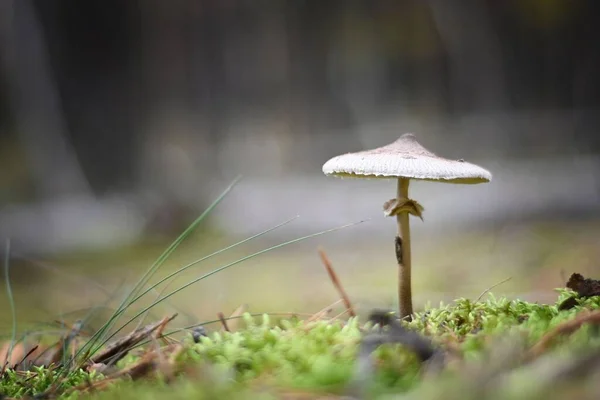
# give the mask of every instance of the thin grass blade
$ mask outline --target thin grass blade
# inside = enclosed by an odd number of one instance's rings
[[[290,223],[299,217],[296,216],[275,226],[226,247],[218,250],[208,255],[196,260],[177,270],[170,274],[151,286],[139,295],[134,298],[130,303],[130,305],[137,301],[146,294],[164,282],[174,277],[184,271],[208,259],[218,255],[257,238],[273,231],[281,227]]]
[[[256,252],[220,267],[193,280],[155,301],[151,304],[140,311],[126,323],[118,329],[104,342],[98,348],[102,347],[106,342],[123,329],[123,327],[127,325],[137,318],[145,313],[146,311],[190,286],[217,273],[255,257],[288,245],[303,241],[312,238],[336,231],[349,227],[357,225],[366,221],[359,221],[308,235],[281,243],[260,251]]]
[[[138,283],[134,287],[131,293],[131,297],[135,296],[138,291],[143,287],[152,276],[177,248],[198,226],[226,196],[242,178],[239,175],[213,202],[203,213],[184,230],[180,235],[161,255],[142,277]]]
[[[121,310],[117,309],[113,315],[113,317],[118,317],[132,304],[151,291],[155,291],[156,287],[169,279],[199,263],[224,252],[262,236],[279,228],[290,223],[300,216],[295,216],[275,226],[258,233],[250,237],[233,244],[194,261],[167,276],[151,286],[143,292],[130,301],[129,302],[127,307],[123,307]],[[100,336],[97,337],[91,336],[95,341],[105,341],[103,335],[113,326],[111,325],[104,330]],[[166,287],[164,287],[157,299],[158,299]]]
[[[11,358],[12,353],[15,343],[17,332],[17,328],[16,311],[14,299],[10,282],[9,267],[10,269],[10,252],[11,246],[10,239],[7,238],[5,248],[4,272],[4,276],[6,287],[7,295],[11,312],[12,318],[12,327],[11,338],[6,360],[3,360],[1,370],[3,371],[6,364]]]
[[[118,318],[131,303],[131,299],[136,296],[141,289],[145,286],[148,281],[164,263],[168,258],[177,248],[197,227],[206,217],[224,198],[235,186],[241,179],[239,175],[209,206],[195,221],[190,224],[180,236],[164,251],[139,280],[129,294],[122,301],[111,318],[100,328],[80,350],[77,355],[88,349],[95,344],[96,341],[112,328]]]

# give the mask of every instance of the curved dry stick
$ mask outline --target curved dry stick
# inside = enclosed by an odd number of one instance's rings
[[[551,346],[553,341],[559,336],[564,335],[571,334],[579,329],[584,323],[600,324],[600,310],[590,312],[584,312],[580,313],[572,320],[566,321],[558,325],[552,330],[545,334],[534,346],[529,349],[525,355],[525,361],[529,362],[539,357]]]

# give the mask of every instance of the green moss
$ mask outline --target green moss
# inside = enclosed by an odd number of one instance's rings
[[[41,395],[50,389],[55,382],[62,378],[61,370],[56,368],[34,367],[29,371],[19,372],[8,369],[0,379],[0,394],[11,397],[23,397]],[[89,373],[79,369],[69,373],[64,379],[63,387],[68,388],[73,387],[98,380],[102,378],[102,376],[93,372]]]
[[[215,331],[194,344],[191,335],[183,338],[184,349],[175,360],[182,371],[194,370],[195,374],[181,374],[172,382],[167,383],[160,379],[147,379],[134,382],[124,379],[112,385],[109,390],[92,395],[99,398],[211,398],[215,399],[276,398],[275,394],[282,391],[294,391],[344,394],[355,380],[357,355],[361,338],[374,328],[369,324],[361,325],[356,317],[347,322],[305,322],[297,320],[272,321],[267,315],[257,320],[245,314],[246,328],[234,333]],[[571,310],[559,311],[558,305],[573,293],[560,290],[558,302],[553,305],[543,305],[516,300],[497,299],[490,295],[488,299],[477,303],[464,299],[418,313],[412,322],[404,325],[428,336],[440,347],[447,348],[451,345],[467,360],[481,373],[487,368],[485,360],[493,343],[501,339],[517,337],[523,340],[523,346],[530,347],[557,325],[572,318],[584,309],[600,309],[600,298],[578,300],[578,305]],[[455,390],[458,397],[463,394],[460,385],[465,385],[464,376],[451,371],[444,372],[426,385],[422,385],[422,364],[410,350],[398,344],[387,344],[379,347],[371,356],[376,367],[365,390],[374,398],[393,393],[421,393],[422,398],[435,397],[433,393],[450,395]],[[0,381],[0,393],[14,397],[40,394],[49,389],[58,376],[58,369],[38,368],[28,373],[6,372]],[[595,327],[585,326],[576,332],[555,341],[551,350],[557,357],[567,359],[573,355],[600,348],[600,340]],[[69,373],[62,387],[65,389],[102,378],[77,370]],[[532,382],[531,371],[516,370],[510,379],[520,385]],[[503,391],[493,390],[495,398],[515,398],[514,387]],[[128,356],[117,365],[123,367],[139,360],[136,356]],[[537,394],[533,389],[528,392],[533,399]],[[473,386],[473,394],[480,390]]]
[[[570,310],[559,311],[559,305],[566,299],[574,295],[572,291],[560,289],[558,301],[553,305],[542,305],[519,300],[497,299],[492,295],[485,301],[476,303],[468,299],[460,299],[449,305],[441,305],[437,308],[432,308],[416,314],[414,320],[407,326],[432,337],[439,342],[452,339],[462,343],[462,348],[466,351],[481,351],[490,336],[505,334],[509,332],[523,334],[526,338],[527,344],[531,345],[540,339],[544,334],[557,325],[572,318],[583,309],[600,309],[600,297],[595,297],[577,300],[578,305]],[[571,342],[578,343],[578,336],[590,336],[583,333],[573,335]]]

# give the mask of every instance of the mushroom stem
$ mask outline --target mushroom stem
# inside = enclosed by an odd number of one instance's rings
[[[410,319],[413,312],[412,303],[411,274],[411,243],[410,230],[409,213],[405,211],[397,214],[398,236],[401,240],[397,240],[397,246],[402,248],[396,250],[399,270],[399,283],[398,281],[400,316],[403,319]],[[409,178],[398,178],[397,197],[399,202],[408,198]]]

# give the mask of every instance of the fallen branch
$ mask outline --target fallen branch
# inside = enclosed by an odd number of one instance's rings
[[[127,336],[118,340],[101,352],[95,357],[91,359],[89,364],[113,364],[124,357],[131,349],[134,346],[152,334],[156,330],[160,328],[163,329],[166,324],[174,319],[178,314],[174,314],[173,316],[164,318],[160,321],[134,331]]]
[[[62,361],[64,357],[66,352],[71,344],[79,334],[83,326],[83,321],[77,321],[72,325],[71,329],[67,335],[62,338],[54,347],[55,349],[54,353],[49,359],[48,365],[57,364]]]
[[[127,367],[113,373],[101,380],[93,382],[86,381],[84,383],[66,390],[61,396],[68,395],[75,392],[82,393],[86,393],[99,390],[106,389],[112,384],[126,376],[134,380],[138,380],[142,378],[147,377],[150,373],[159,371],[159,368],[164,373],[167,380],[171,379],[176,371],[174,367],[176,357],[180,354],[183,349],[182,344],[174,343],[163,348],[146,352],[139,361]],[[160,361],[165,355],[169,356],[169,360]],[[169,319],[163,319],[160,323],[164,323]]]
[[[577,296],[572,296],[563,301],[559,306],[559,311],[571,309],[578,305],[578,298],[588,298],[600,295],[600,281],[598,280],[584,278],[581,274],[573,273],[566,284],[566,287],[576,292]]]

